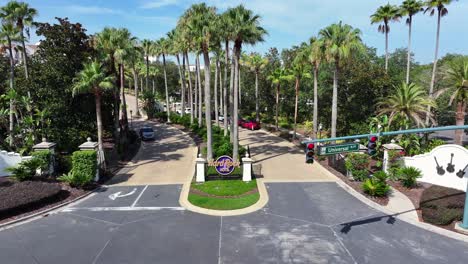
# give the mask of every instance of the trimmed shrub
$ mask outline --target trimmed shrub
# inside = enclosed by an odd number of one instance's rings
[[[416,180],[422,176],[422,172],[418,169],[410,166],[411,167],[406,167],[400,168],[399,173],[399,178],[403,185],[404,186],[408,188],[413,188],[416,184]]]
[[[421,197],[420,206],[423,220],[426,222],[438,225],[449,225],[455,221],[461,221],[463,217],[463,213],[465,201],[465,193],[458,190],[434,185],[424,191]]]
[[[72,186],[82,187],[90,183],[94,178],[96,173],[97,167],[97,152],[93,150],[86,150],[82,151],[75,151],[72,156],[72,170],[67,174],[61,176],[57,179],[66,182]]]
[[[52,153],[48,150],[42,150],[40,151],[36,151],[31,154],[33,158],[37,160],[39,166],[37,167],[39,168],[43,171],[47,171],[49,168],[50,163],[52,155]]]
[[[352,173],[354,179],[360,181],[362,181],[366,179],[368,175],[368,169],[370,161],[370,157],[368,155],[356,153],[351,153],[346,156],[345,165],[345,167],[348,171]]]

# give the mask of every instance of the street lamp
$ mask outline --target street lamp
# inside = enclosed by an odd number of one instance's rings
[[[319,123],[319,128],[318,126],[319,132],[319,140],[321,137],[321,132],[323,127],[322,123]]]
[[[132,115],[133,111],[131,109],[130,112],[130,128],[133,129],[132,122]]]

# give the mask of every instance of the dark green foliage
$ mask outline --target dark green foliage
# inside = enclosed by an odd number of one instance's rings
[[[71,155],[58,155],[57,158],[57,175],[66,174],[72,169],[72,159]]]
[[[154,94],[150,91],[144,91],[142,95],[142,99],[143,103],[142,107],[144,112],[146,113],[149,119],[156,118],[158,118],[158,114],[163,114],[167,121],[167,114],[163,112],[159,112],[156,106],[155,94]]]
[[[404,156],[404,152],[402,152],[398,150],[389,150],[388,153],[389,157],[388,164],[388,168],[389,178],[393,180],[398,180],[400,177],[400,168],[404,166],[404,163],[401,158]]]
[[[375,172],[372,176],[372,178],[380,182],[386,182],[387,178],[388,180],[388,174],[383,171],[379,171]]]
[[[414,167],[401,167],[399,171],[399,178],[402,183],[404,187],[410,188],[414,187],[416,184],[416,180],[422,176],[422,172],[418,169]]]
[[[32,152],[32,157],[38,161],[39,168],[43,171],[45,171],[49,169],[49,166],[51,161],[52,155],[50,151],[48,150],[40,150],[42,151],[38,151]]]
[[[381,171],[378,171],[374,173],[372,178],[368,179],[366,179],[364,183],[362,185],[364,192],[371,196],[380,197],[386,196],[390,190],[390,186],[387,184],[387,180],[388,176],[385,172]]]
[[[371,158],[367,155],[358,153],[351,153],[346,156],[345,165],[346,169],[350,172],[351,172],[354,179],[358,181],[362,181],[366,179],[369,175],[368,170],[370,159]]]
[[[93,150],[87,150],[83,151],[75,151],[72,156],[72,170],[67,174],[61,176],[57,179],[66,182],[72,186],[82,187],[90,183],[94,178],[96,174],[97,166],[97,152]]]
[[[422,217],[426,222],[438,225],[449,225],[454,221],[458,221],[462,220],[465,200],[465,192],[449,188],[434,185],[425,190],[422,195],[420,205],[422,212]]]

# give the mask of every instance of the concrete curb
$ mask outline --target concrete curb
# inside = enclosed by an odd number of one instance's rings
[[[94,193],[97,189],[101,188],[101,186],[80,196],[72,200],[55,206],[33,214],[29,215],[1,224],[0,225],[0,230],[8,229],[9,228],[30,222],[31,221],[41,218],[48,214],[53,213],[54,213],[60,209],[74,203],[78,202]]]

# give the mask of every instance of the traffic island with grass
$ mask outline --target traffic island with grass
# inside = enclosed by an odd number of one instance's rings
[[[255,178],[248,183],[238,179],[231,179],[229,180],[212,180],[201,183],[192,183],[188,198],[189,202],[196,206],[208,209],[219,210],[232,210],[246,208],[256,203],[260,198]]]

